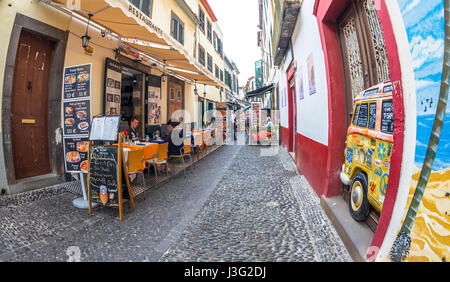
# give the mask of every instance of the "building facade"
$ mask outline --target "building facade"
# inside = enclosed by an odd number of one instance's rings
[[[450,254],[450,242],[445,234],[449,233],[448,200],[450,185],[448,143],[448,107],[445,84],[440,83],[448,79],[443,55],[447,47],[445,40],[445,1],[407,1],[361,0],[349,1],[318,0],[286,1],[262,1],[263,15],[273,21],[273,34],[271,40],[273,60],[279,72],[277,80],[279,91],[280,119],[282,144],[291,154],[299,171],[303,174],[318,195],[324,198],[343,197],[348,201],[348,188],[342,184],[339,176],[344,162],[348,127],[352,120],[354,109],[354,98],[375,85],[388,82],[392,84],[393,122],[393,146],[388,151],[383,148],[374,148],[372,165],[378,166],[388,154],[390,161],[383,161],[389,169],[382,183],[372,183],[373,189],[380,189],[383,193],[383,209],[377,214],[370,246],[364,256],[367,261],[447,261]]]
[[[141,137],[150,136],[163,131],[166,123],[182,116],[191,129],[202,127],[208,119],[205,113],[209,110],[214,110],[217,103],[225,100],[223,36],[214,13],[206,0],[128,0],[77,1],[53,0],[49,1],[12,1],[0,3],[0,14],[3,18],[1,32],[3,39],[0,54],[0,81],[2,114],[0,121],[2,130],[0,146],[0,188],[8,193],[13,194],[64,181],[67,172],[66,141],[88,131],[90,119],[94,116],[121,114],[121,130],[127,128],[131,118],[136,117],[140,121],[138,130]],[[78,97],[70,97],[70,85],[84,85],[84,91],[76,90]],[[74,105],[84,105],[78,116],[74,115]],[[71,71],[84,71],[81,76],[69,75]]]

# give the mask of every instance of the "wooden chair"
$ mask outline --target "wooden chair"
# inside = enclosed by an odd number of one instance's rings
[[[166,177],[168,177],[168,142],[164,142],[166,143],[159,144],[157,154],[153,157],[155,158],[147,160],[147,163],[154,166],[155,172],[155,181],[157,181],[157,166],[159,166],[163,164],[166,166]]]
[[[144,174],[145,166],[144,151],[145,150],[142,149],[138,150],[132,150],[128,152],[127,166],[128,170],[128,175],[132,175],[141,174],[142,176],[144,188],[145,186],[145,179]]]

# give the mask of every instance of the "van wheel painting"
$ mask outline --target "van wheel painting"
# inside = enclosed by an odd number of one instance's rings
[[[368,193],[368,188],[367,179],[364,173],[360,172],[354,177],[352,182],[350,191],[349,192],[349,208],[352,218],[357,221],[362,221],[366,219],[369,213],[370,209],[370,205],[369,205],[367,193]]]
[[[428,146],[423,165],[414,195],[401,228],[392,247],[390,254],[391,260],[397,262],[404,261],[408,255],[411,243],[411,239],[410,236],[419,207],[427,185],[436,155],[437,148],[439,143],[445,115],[447,104],[450,76],[450,56],[450,30],[448,25],[450,24],[450,0],[444,0],[445,30],[445,42],[443,67],[439,97],[436,113]]]

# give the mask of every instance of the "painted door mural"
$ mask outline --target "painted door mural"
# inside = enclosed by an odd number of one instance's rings
[[[416,91],[417,131],[415,155],[415,166],[408,199],[402,224],[391,251],[389,259],[395,261],[450,261],[450,107],[447,102],[448,91],[441,91],[441,80],[443,76],[443,67],[444,49],[449,48],[444,43],[445,34],[444,25],[444,0],[420,0],[416,1],[398,0],[405,25],[412,57]],[[442,130],[434,127],[436,117],[436,125],[443,124]]]

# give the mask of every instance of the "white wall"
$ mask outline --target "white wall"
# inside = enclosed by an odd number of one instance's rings
[[[328,94],[325,63],[320,37],[317,20],[313,14],[314,0],[304,0],[292,39],[294,58],[297,63],[297,70],[295,75],[297,98],[297,132],[304,136],[324,145],[328,145]],[[316,89],[316,93],[309,95],[309,76],[307,62],[308,56],[312,53],[314,66]],[[299,75],[301,69],[303,79],[304,99],[299,100]]]

